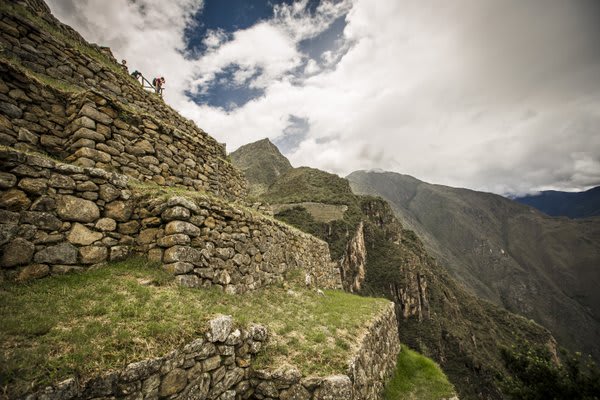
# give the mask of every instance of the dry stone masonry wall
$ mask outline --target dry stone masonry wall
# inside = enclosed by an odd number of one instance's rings
[[[230,400],[256,399],[307,400],[375,400],[380,398],[383,389],[383,385],[395,368],[395,360],[400,349],[393,303],[386,310],[375,318],[366,332],[361,344],[349,366],[348,373],[326,377],[303,377],[299,370],[291,365],[267,370],[254,370],[251,366],[252,359],[268,344],[268,331],[260,325],[236,329],[230,316],[219,316],[209,322],[207,334],[189,344],[162,357],[132,363],[122,370],[96,377],[83,382],[69,379],[26,396],[27,400],[49,399],[60,400],[103,398],[126,399],[207,399]]]
[[[0,144],[35,149],[62,159],[67,158],[82,165],[108,168],[145,180],[151,180],[161,185],[175,185],[204,190],[233,199],[239,199],[246,195],[246,184],[242,174],[227,161],[224,147],[190,121],[183,118],[156,96],[147,93],[112,60],[107,58],[106,65],[94,59],[66,41],[60,41],[44,32],[21,16],[7,13],[0,22],[0,44],[2,52],[0,91]]]
[[[242,206],[236,206],[215,198],[206,197],[194,199],[157,192],[147,193],[144,188],[132,190],[127,176],[102,169],[63,164],[41,156],[28,154],[8,147],[0,150],[0,245],[2,273],[7,280],[21,280],[63,272],[103,262],[120,260],[135,252],[163,263],[165,268],[176,275],[177,281],[186,286],[195,287],[216,285],[231,293],[241,293],[284,280],[286,273],[293,269],[301,269],[311,276],[313,283],[324,288],[341,288],[339,271],[330,258],[327,243]]]

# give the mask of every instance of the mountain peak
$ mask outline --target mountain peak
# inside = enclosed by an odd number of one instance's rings
[[[256,196],[265,192],[275,181],[280,176],[292,168],[290,162],[267,137],[258,141],[244,145],[239,148],[230,154],[233,164],[238,168],[243,171],[250,186],[250,194]]]

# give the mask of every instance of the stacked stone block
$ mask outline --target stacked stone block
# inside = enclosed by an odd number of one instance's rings
[[[309,400],[376,400],[381,398],[383,386],[393,371],[400,346],[398,340],[396,320],[393,304],[376,317],[367,329],[361,344],[350,364],[347,374],[323,377],[305,377],[297,368],[290,366],[275,366],[271,369],[255,370],[251,367],[251,361],[268,343],[268,331],[260,325],[236,329],[230,316],[219,316],[208,322],[207,334],[180,349],[159,358],[144,360],[130,364],[123,370],[110,373],[80,383],[71,378],[27,396],[28,400],[54,399],[60,400],[104,398],[125,399],[207,399],[230,400],[254,399]]]
[[[282,281],[290,270],[301,269],[310,275],[314,284],[327,288],[340,287],[339,269],[331,260],[327,243],[258,213],[215,198],[205,197],[197,199],[158,193],[147,194],[143,189],[131,190],[127,176],[97,168],[63,164],[42,156],[27,154],[11,148],[0,149],[0,267],[5,278],[21,280],[80,268],[108,261],[120,260],[134,253],[147,256],[152,260],[162,262],[167,270],[177,275],[176,280],[183,285],[193,287],[216,285],[230,293],[241,293]]]

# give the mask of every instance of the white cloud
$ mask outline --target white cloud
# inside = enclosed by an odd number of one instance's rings
[[[600,55],[594,41],[600,32],[589,8],[596,5],[588,0],[477,1],[459,0],[450,3],[434,0],[424,2],[385,0],[323,1],[313,16],[305,10],[306,0],[276,7],[274,19],[262,22],[227,37],[213,30],[204,40],[209,49],[199,60],[186,60],[175,50],[183,46],[182,32],[198,4],[182,0],[169,7],[168,24],[153,17],[162,5],[156,0],[143,2],[154,11],[143,14],[131,3],[119,0],[119,10],[108,11],[102,2],[76,2],[76,13],[91,16],[84,33],[89,39],[109,44],[119,56],[150,70],[158,68],[168,79],[167,101],[218,139],[228,143],[229,150],[264,137],[281,138],[292,115],[309,121],[305,139],[289,156],[294,165],[308,165],[344,175],[356,169],[380,168],[410,174],[427,181],[505,193],[550,188],[564,189],[583,188],[600,183],[600,79]],[[230,111],[195,104],[183,95],[186,89],[205,90],[218,73],[234,64],[234,82],[264,89],[264,95]],[[299,41],[322,33],[332,21],[347,13],[342,45],[324,56],[333,65],[323,69],[299,51]],[[305,75],[298,77],[299,66]]]

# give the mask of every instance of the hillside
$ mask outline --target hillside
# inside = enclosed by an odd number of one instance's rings
[[[348,181],[323,171],[304,167],[294,169],[281,176],[261,198],[267,201],[292,203],[295,207],[275,207],[282,209],[276,217],[328,242],[342,270],[342,282],[346,289],[360,294],[385,296],[395,302],[401,341],[437,361],[455,386],[463,399],[502,398],[498,377],[505,374],[500,348],[525,340],[555,349],[555,342],[549,332],[532,322],[504,310],[467,292],[451,278],[448,272],[428,255],[415,233],[403,228],[386,202],[379,198],[352,195]],[[303,202],[348,206],[341,220],[327,221],[319,220],[319,214],[310,207],[304,207]]]
[[[573,193],[571,192],[549,191],[543,191],[538,194],[521,197],[517,197],[512,200],[535,208],[550,216],[565,216],[571,218],[587,218],[596,216],[600,216],[600,187],[596,187],[586,191]]]
[[[380,397],[396,366],[400,349],[394,305],[388,300],[361,297],[342,291],[342,276],[326,242],[273,218],[260,207],[248,202],[246,178],[229,160],[222,144],[167,105],[155,90],[148,91],[113,58],[110,49],[86,42],[79,34],[56,19],[42,0],[0,2],[0,321],[0,398],[59,399],[146,398],[239,400],[257,398],[372,399]]]
[[[292,169],[290,162],[280,153],[277,147],[266,138],[265,139],[242,146],[230,154],[231,160],[244,174],[248,181],[250,190],[249,194],[253,196],[257,196],[263,193],[276,181],[279,176]]]
[[[596,219],[573,220],[549,217],[534,209],[492,194],[428,184],[409,176],[392,173],[377,173],[358,171],[348,176],[353,189],[358,193],[380,195],[389,202],[400,219],[417,232],[423,240],[428,251],[450,270],[451,274],[476,294],[512,311],[533,319],[552,331],[564,346],[600,357],[600,349],[597,340],[600,334],[600,294],[597,289],[600,284],[600,221]]]

